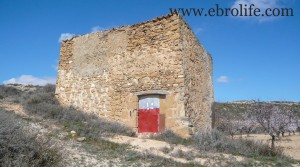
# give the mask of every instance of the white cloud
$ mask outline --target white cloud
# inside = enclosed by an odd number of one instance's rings
[[[57,71],[58,69],[58,64],[53,65],[51,66],[53,70]]]
[[[91,30],[92,33],[97,32],[103,31],[107,29],[108,28],[104,28],[99,26],[94,26],[96,27],[92,27]]]
[[[66,33],[62,33],[58,41],[59,43],[63,41],[64,40],[68,40],[75,36],[75,34]]]
[[[242,12],[243,15],[245,15],[245,10],[246,10],[248,15],[249,15],[250,11],[248,8],[249,8],[251,4],[255,5],[253,8],[259,8],[261,12],[259,13],[262,14],[263,14],[266,9],[269,8],[275,8],[280,6],[278,0],[236,0],[232,6],[231,5],[231,9],[233,8],[237,8],[239,11],[239,13]],[[246,19],[244,20],[253,19],[254,19],[260,22],[269,21],[274,19],[275,17],[270,16],[238,16],[234,18]],[[241,12],[240,9],[240,3],[244,9],[243,8]],[[252,10],[252,15],[253,15],[253,9]],[[247,7],[244,6],[247,5]]]
[[[23,75],[21,76],[16,78],[12,78],[3,82],[5,84],[15,84],[32,85],[38,85],[43,86],[47,84],[55,84],[56,82],[56,78],[52,77],[45,77],[41,78],[35,77],[31,75]]]
[[[229,77],[227,76],[219,76],[221,77],[217,78],[217,82],[222,83],[229,83]]]
[[[193,27],[193,31],[197,36],[200,32],[204,31],[204,29],[200,27],[195,27],[194,29]]]
[[[56,60],[56,63],[51,66],[56,72],[58,69],[59,60]]]

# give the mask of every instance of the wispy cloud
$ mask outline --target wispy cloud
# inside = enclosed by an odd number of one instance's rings
[[[58,69],[58,64],[53,65],[51,66],[53,70],[57,71]]]
[[[51,64],[52,70],[53,68],[56,72],[58,69],[59,60],[56,60],[56,63],[52,65]]]
[[[60,36],[59,40],[57,41],[60,43],[64,40],[68,40],[75,36],[75,34],[67,33],[62,33]]]
[[[217,78],[217,82],[222,83],[229,83],[229,81],[230,81],[228,76],[219,76],[221,77]]]
[[[52,77],[42,77],[44,78],[35,77],[31,75],[23,75],[21,76],[16,78],[12,78],[3,82],[5,84],[15,84],[32,85],[38,85],[43,86],[47,84],[55,84],[56,82],[56,78]]]
[[[121,27],[117,25],[103,26],[97,26],[99,25],[92,27],[90,31],[91,33],[104,31],[107,30],[111,29],[115,27]]]
[[[99,27],[101,26],[94,26],[96,27],[92,27],[91,30],[92,33],[97,32],[103,31],[109,28]]]
[[[280,6],[278,0],[236,0],[232,6],[231,7],[231,8],[235,8],[239,10],[239,13],[241,13],[244,15],[246,11],[248,14],[249,15],[250,12],[248,8],[249,8],[251,4],[255,5],[254,8],[258,8],[261,10],[261,14],[263,14],[264,11],[269,8],[276,8]],[[275,17],[270,16],[238,16],[234,18],[237,18],[247,20],[251,19],[256,20],[260,22],[270,21],[275,19]],[[241,11],[240,7],[240,3],[244,8],[246,4],[248,6]],[[253,11],[252,12],[253,14]]]
[[[194,27],[193,30],[193,32],[197,35],[203,31],[204,31],[204,29],[200,27]]]

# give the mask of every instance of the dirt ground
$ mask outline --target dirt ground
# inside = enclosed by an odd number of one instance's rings
[[[211,166],[218,166],[223,163],[218,162],[220,161],[220,160],[225,162],[236,161],[241,162],[248,158],[237,156],[233,156],[235,155],[221,153],[207,154],[206,157],[205,157],[198,155],[198,150],[192,146],[177,145],[173,145],[163,141],[159,141],[145,138],[141,137],[135,137],[121,136],[120,135],[110,138],[106,138],[106,140],[116,143],[124,144],[128,144],[134,147],[132,149],[138,152],[150,152],[154,155],[172,159],[175,161],[183,163],[190,163],[190,162]],[[179,157],[174,155],[178,154],[178,152],[181,152],[181,154],[185,154],[185,156]],[[194,159],[190,160],[186,157],[195,157]],[[167,148],[168,152],[162,150],[166,150]],[[227,164],[223,164],[224,167]]]
[[[290,156],[295,159],[300,160],[300,135],[298,132],[294,134],[296,135],[291,134],[290,137],[288,133],[280,140],[278,140],[275,142],[275,146],[278,146],[283,148],[283,150],[284,154]],[[243,135],[243,137],[248,139],[259,140],[268,143],[270,146],[271,144],[271,139],[269,135],[259,134],[252,134],[249,136]]]
[[[234,156],[229,154],[221,154],[219,153],[203,155],[199,155],[196,149],[192,147],[180,145],[174,145],[161,141],[153,140],[140,137],[116,136],[111,138],[106,138],[106,140],[116,143],[123,144],[128,144],[132,146],[132,150],[143,153],[144,152],[148,152],[154,155],[162,157],[183,163],[187,163],[191,162],[211,166],[226,166],[225,162],[236,161],[241,162],[246,160],[247,158],[238,156]],[[63,140],[55,139],[56,143],[64,148],[62,150],[65,154],[63,153],[64,163],[68,162],[67,166],[75,166],[79,164],[83,166],[94,166],[97,164],[101,166],[105,164],[110,164],[103,159],[104,158],[99,158],[83,149],[83,144],[85,144],[70,140]],[[283,148],[284,154],[288,155],[295,159],[300,160],[300,133],[295,133],[297,134],[289,136],[288,134],[280,140],[276,141],[275,145]],[[0,103],[0,107],[6,110],[13,111],[24,118],[28,116],[20,104],[8,103]],[[255,140],[259,140],[269,144],[271,144],[270,137],[269,135],[259,134],[252,134],[249,136],[244,135],[241,137],[245,138]],[[32,123],[32,128],[40,132],[44,130],[47,131],[62,131],[62,129],[58,127],[54,128],[50,123],[47,129],[37,123]],[[66,135],[63,133],[67,132],[60,133]],[[240,137],[242,136],[235,136]]]

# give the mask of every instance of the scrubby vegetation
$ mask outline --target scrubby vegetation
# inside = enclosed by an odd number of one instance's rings
[[[3,99],[10,96],[16,96],[20,94],[21,92],[21,91],[13,87],[6,86],[2,85],[0,85],[0,99]]]
[[[23,93],[19,100],[26,109],[29,115],[37,115],[45,119],[54,119],[58,121],[64,125],[67,129],[71,130],[76,131],[79,135],[87,137],[91,139],[96,139],[102,136],[117,134],[127,135],[130,136],[134,135],[133,131],[125,126],[115,122],[108,121],[104,119],[99,118],[96,114],[92,113],[86,113],[73,108],[66,108],[61,106],[55,98],[54,93],[55,89],[55,85],[47,85],[43,87],[36,87],[35,90]]]
[[[239,137],[233,138],[237,135],[248,134],[255,132],[256,133],[266,133],[272,135],[277,135],[277,136],[285,131],[291,132],[295,132],[297,128],[299,119],[297,114],[300,107],[296,104],[276,103],[276,106],[271,103],[258,103],[261,105],[266,106],[270,110],[261,110],[257,106],[258,102],[253,102],[249,104],[245,103],[240,104],[222,103],[216,103],[214,106],[214,123],[215,129],[202,133],[198,133],[191,139],[185,139],[176,135],[170,131],[166,131],[158,135],[153,137],[154,139],[166,141],[173,144],[193,145],[198,148],[201,153],[208,153],[206,152],[215,153],[224,153],[256,159],[270,165],[282,165],[287,166],[291,163],[297,162],[284,155],[281,147],[275,147],[273,143],[271,147],[266,143],[259,141],[251,140]],[[169,151],[166,147],[163,151],[167,152]],[[262,111],[259,114],[256,110]],[[267,124],[264,127],[263,124]]]
[[[179,136],[174,133],[170,130],[167,130],[159,134],[152,136],[152,139],[163,141],[165,141],[171,144],[178,144],[187,145],[191,144],[192,140],[190,139],[186,139]]]
[[[112,160],[117,160],[120,165],[128,166],[134,164],[137,166],[142,166],[145,164],[152,166],[194,166],[194,164],[177,162],[173,160],[153,155],[147,152],[138,153],[131,150],[129,145],[119,144],[113,143],[102,139],[101,137],[111,136],[117,134],[131,136],[135,135],[132,130],[118,123],[105,120],[92,113],[87,113],[71,108],[62,107],[57,101],[54,96],[55,85],[47,85],[43,87],[39,86],[31,86],[11,85],[9,86],[1,86],[0,90],[2,97],[2,102],[17,102],[23,106],[28,115],[33,116],[41,120],[41,121],[50,120],[58,125],[64,126],[64,130],[68,132],[75,131],[77,136],[82,136],[87,137],[84,143],[84,147],[89,152],[98,156],[97,157],[102,160],[109,160],[107,164],[116,165]],[[8,114],[12,117],[17,117],[11,112],[9,113],[1,110],[0,113],[0,141],[0,166],[53,166],[60,161],[60,156],[57,150],[53,149],[47,149],[46,144],[44,148],[36,142],[33,137],[28,136],[18,124],[21,118],[16,119],[16,121],[12,121],[1,114]],[[13,137],[17,140],[8,141],[9,137]],[[1,140],[4,136],[6,140]],[[71,134],[69,136],[72,141]],[[11,134],[5,136],[4,134]]]
[[[218,151],[224,151],[236,155],[240,155],[248,157],[258,157],[275,161],[279,163],[290,162],[290,159],[283,155],[281,147],[275,147],[275,140],[279,140],[283,137],[285,132],[294,133],[299,127],[299,123],[300,103],[282,102],[266,102],[252,101],[245,103],[215,103],[213,109],[214,117],[213,124],[216,129],[220,131],[207,134],[201,134],[202,138],[209,138],[208,147],[214,148]],[[246,134],[249,136],[250,133],[264,133],[270,135],[271,146],[264,143],[248,140],[238,138],[233,140],[235,135],[240,134],[238,135]],[[220,132],[226,135],[231,135],[232,140],[227,140],[229,139],[220,134]],[[212,147],[210,143],[214,143]]]
[[[197,133],[194,138],[194,141],[198,148],[203,151],[218,152],[222,152],[231,154],[235,155],[239,155],[248,157],[257,156],[283,156],[282,154],[282,150],[278,149],[271,149],[268,145],[264,144],[261,142],[251,140],[243,139],[237,139],[233,140],[229,138],[223,133],[217,130],[212,130],[212,131],[200,133]]]
[[[20,166],[25,167],[54,166],[59,160],[59,155],[56,148],[48,148],[47,141],[38,141],[36,135],[25,129],[23,127],[26,122],[20,121],[14,114],[0,110],[0,166]]]
[[[65,132],[75,131],[77,136],[84,136],[87,149],[95,154],[101,154],[101,158],[119,158],[120,161],[125,162],[139,164],[147,163],[156,166],[193,166],[196,164],[187,164],[179,163],[169,159],[163,158],[146,153],[137,153],[129,149],[129,145],[117,144],[106,141],[100,138],[118,134],[119,135],[133,136],[136,134],[132,130],[121,124],[100,118],[95,113],[86,113],[73,108],[66,108],[61,106],[55,98],[55,85],[37,86],[21,86],[19,85],[7,86],[0,85],[0,101],[6,101],[20,104],[25,108],[25,112],[29,115],[42,120],[52,120],[53,123],[63,127]],[[185,139],[180,137],[168,130],[152,137],[152,139],[165,141],[173,145],[179,144],[198,149],[198,154],[192,154],[188,152],[180,150],[173,150],[167,147],[161,150],[164,154],[169,154],[175,157],[191,160],[199,156],[207,156],[208,153],[223,153],[251,158],[263,163],[259,165],[279,165],[288,166],[295,161],[283,155],[281,148],[271,148],[265,143],[234,137],[238,134],[246,134],[262,132],[266,130],[256,122],[257,116],[249,114],[249,104],[240,104],[216,103],[214,106],[214,130],[202,133],[197,133],[192,139]],[[4,111],[0,111],[0,166],[51,166],[59,161],[59,155],[57,150],[45,147],[35,139],[35,137],[26,132],[15,115]],[[224,164],[231,166],[238,166],[257,165],[256,161],[246,162],[241,162],[233,161]],[[296,116],[300,113],[298,105],[293,103],[292,108],[289,116]],[[224,166],[220,160],[220,166]]]
[[[168,142],[172,144],[180,144],[192,146],[198,149],[200,154],[204,155],[208,153],[224,153],[256,159],[260,161],[260,160],[267,161],[263,164],[276,165],[284,164],[286,165],[294,162],[293,160],[283,155],[281,148],[277,148],[273,149],[266,144],[259,141],[250,140],[241,138],[233,139],[224,133],[218,130],[213,129],[213,130],[205,132],[195,134],[193,138],[189,139],[185,139],[180,137],[169,131],[167,131],[157,136],[153,137],[155,139],[164,141]],[[176,155],[183,157],[183,156],[188,157],[193,155],[179,150]],[[242,165],[242,163],[237,162],[229,165]],[[161,151],[170,152],[170,149],[165,148]]]
[[[253,101],[250,103],[245,103],[239,104],[231,103],[233,104],[227,103],[223,104],[219,103],[215,103],[213,108],[214,116],[214,127],[219,130],[229,135],[233,138],[235,134],[239,133],[240,134],[246,133],[248,135],[252,132],[256,132],[265,133],[269,134],[272,141],[271,145],[274,150],[275,146],[275,137],[279,139],[284,136],[285,132],[293,133],[294,134],[300,126],[299,118],[300,108],[300,104],[294,103],[265,102]]]

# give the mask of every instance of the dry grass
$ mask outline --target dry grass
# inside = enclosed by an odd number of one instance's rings
[[[169,132],[160,135],[153,138],[162,140],[172,144],[177,144],[186,143],[186,146],[192,146],[198,149],[198,155],[206,156],[210,157],[212,155],[220,153],[224,153],[230,155],[249,158],[254,160],[225,162],[222,158],[219,160],[212,157],[214,162],[209,162],[213,164],[218,164],[221,166],[227,165],[232,166],[244,166],[251,165],[249,166],[258,165],[285,166],[289,166],[298,162],[291,159],[284,154],[283,155],[283,151],[279,146],[275,149],[270,148],[267,143],[261,141],[255,140],[251,140],[247,138],[240,138],[232,139],[228,136],[217,130],[212,130],[212,131],[201,133],[197,133],[192,140],[188,140],[188,142],[183,142],[183,139]],[[176,152],[172,152],[172,155],[179,158],[183,157],[187,159],[190,157],[192,159],[197,157],[191,157],[191,153],[181,150],[177,150]],[[161,147],[161,151],[167,154],[172,151],[168,148]]]
[[[10,96],[16,96],[22,93],[21,92],[21,91],[13,87],[3,86],[5,85],[0,85],[0,100]]]
[[[183,138],[177,135],[170,130],[167,130],[159,134],[155,135],[151,137],[153,139],[167,142],[171,144],[175,144],[190,145],[192,143],[191,139],[189,139]]]
[[[176,162],[171,159],[156,156],[147,152],[138,152],[130,150],[129,145],[125,144],[118,144],[101,139],[101,137],[108,137],[117,134],[122,135],[133,136],[134,134],[132,130],[120,124],[102,119],[92,113],[88,114],[73,108],[65,108],[60,106],[54,97],[54,86],[48,85],[45,87],[35,87],[27,91],[21,91],[21,94],[17,96],[7,96],[1,100],[2,105],[7,103],[15,104],[13,99],[17,98],[19,102],[18,104],[23,106],[25,114],[33,118],[32,121],[38,119],[40,123],[50,122],[53,124],[57,124],[60,128],[63,124],[63,128],[59,130],[69,132],[72,130],[76,131],[78,136],[85,136],[87,140],[81,143],[82,146],[88,154],[96,155],[98,164],[106,165],[135,166],[194,166],[194,164]],[[50,159],[56,157],[49,155],[49,157],[45,164],[37,165],[18,165],[21,166],[50,166],[46,164],[55,162]],[[35,156],[43,156],[43,154],[48,152],[40,148],[44,153],[36,153]],[[70,163],[76,166],[85,165],[80,162]],[[23,149],[23,145],[16,142],[14,145]],[[89,158],[82,155],[77,155],[82,159]],[[62,140],[73,140],[70,135],[69,138]],[[51,138],[55,137],[55,134],[51,134]]]
[[[0,87],[0,101],[4,102],[7,100],[13,102],[17,102],[23,106],[25,112],[29,115],[41,118],[43,121],[48,120],[58,125],[63,125],[63,130],[68,132],[72,130],[76,131],[79,136],[83,136],[88,139],[83,143],[86,147],[88,151],[96,155],[98,154],[102,156],[106,159],[118,159],[120,163],[129,165],[133,163],[139,166],[143,165],[166,166],[195,166],[195,164],[181,163],[168,159],[156,156],[150,153],[145,152],[139,153],[128,149],[128,145],[120,144],[115,144],[111,142],[104,141],[98,138],[114,135],[120,135],[133,136],[134,132],[130,129],[120,124],[102,119],[94,114],[88,114],[73,108],[65,108],[59,105],[54,96],[54,85],[48,85],[44,87],[31,87],[25,90],[20,91],[19,89]],[[165,141],[174,145],[184,145],[187,147],[193,147],[199,149],[199,155],[205,153],[225,153],[240,156],[249,157],[256,160],[242,162],[232,161],[228,163],[224,163],[222,158],[218,161],[219,166],[247,166],[256,165],[256,161],[261,161],[260,165],[275,165],[288,166],[294,162],[283,155],[280,149],[276,150],[271,150],[264,142],[249,140],[244,138],[232,140],[225,135],[217,131],[213,131],[205,133],[199,133],[191,140],[184,139],[169,131],[164,132],[164,133],[154,136],[153,139]],[[185,150],[172,151],[172,149],[165,148],[160,151],[166,154],[174,154],[175,157],[189,159],[193,159],[197,157],[190,157],[191,153]],[[44,154],[37,152],[35,157],[39,160],[30,162],[38,163],[43,160]],[[56,156],[55,151],[45,162],[50,163],[55,163],[50,159]],[[27,147],[17,142],[13,144],[23,149]],[[43,152],[48,153],[47,149],[40,148]],[[35,142],[30,137],[28,141]],[[22,160],[22,162],[29,162],[29,160]],[[10,154],[1,154],[5,156]],[[210,157],[215,161],[214,157]],[[31,164],[28,166],[35,166]],[[41,166],[48,166],[44,164]]]
[[[207,151],[222,152],[231,154],[236,155],[240,155],[248,157],[255,156],[282,156],[282,151],[279,149],[272,150],[269,146],[262,142],[244,139],[241,138],[233,140],[231,139],[227,136],[223,134],[223,133],[216,130],[212,130],[212,131],[201,133],[196,134],[194,138],[194,141],[200,150]]]
[[[22,103],[28,113],[28,114],[41,116],[44,119],[54,119],[62,123],[67,129],[76,131],[79,135],[87,137],[91,139],[96,139],[102,136],[118,134],[133,136],[134,132],[129,128],[121,124],[103,119],[92,113],[86,113],[78,110],[74,108],[67,108],[60,106],[58,102],[54,96],[54,86],[48,85],[45,87],[40,88],[35,91],[27,94],[26,98],[22,99]]]
[[[289,156],[295,159],[300,160],[300,137],[299,133],[295,133],[297,134],[288,135],[279,140],[276,141],[276,146],[282,149],[284,154]],[[259,134],[251,134],[250,136],[244,135],[242,135],[242,139],[243,138],[250,140],[260,141],[268,145],[270,145],[271,141],[270,142],[270,137],[269,135]]]
[[[39,166],[53,166],[59,161],[59,156],[55,148],[48,148],[45,144],[46,141],[41,142],[37,140],[37,136],[22,128],[26,122],[22,122],[19,117],[18,119],[14,114],[0,110],[0,166],[20,166],[24,167]]]

